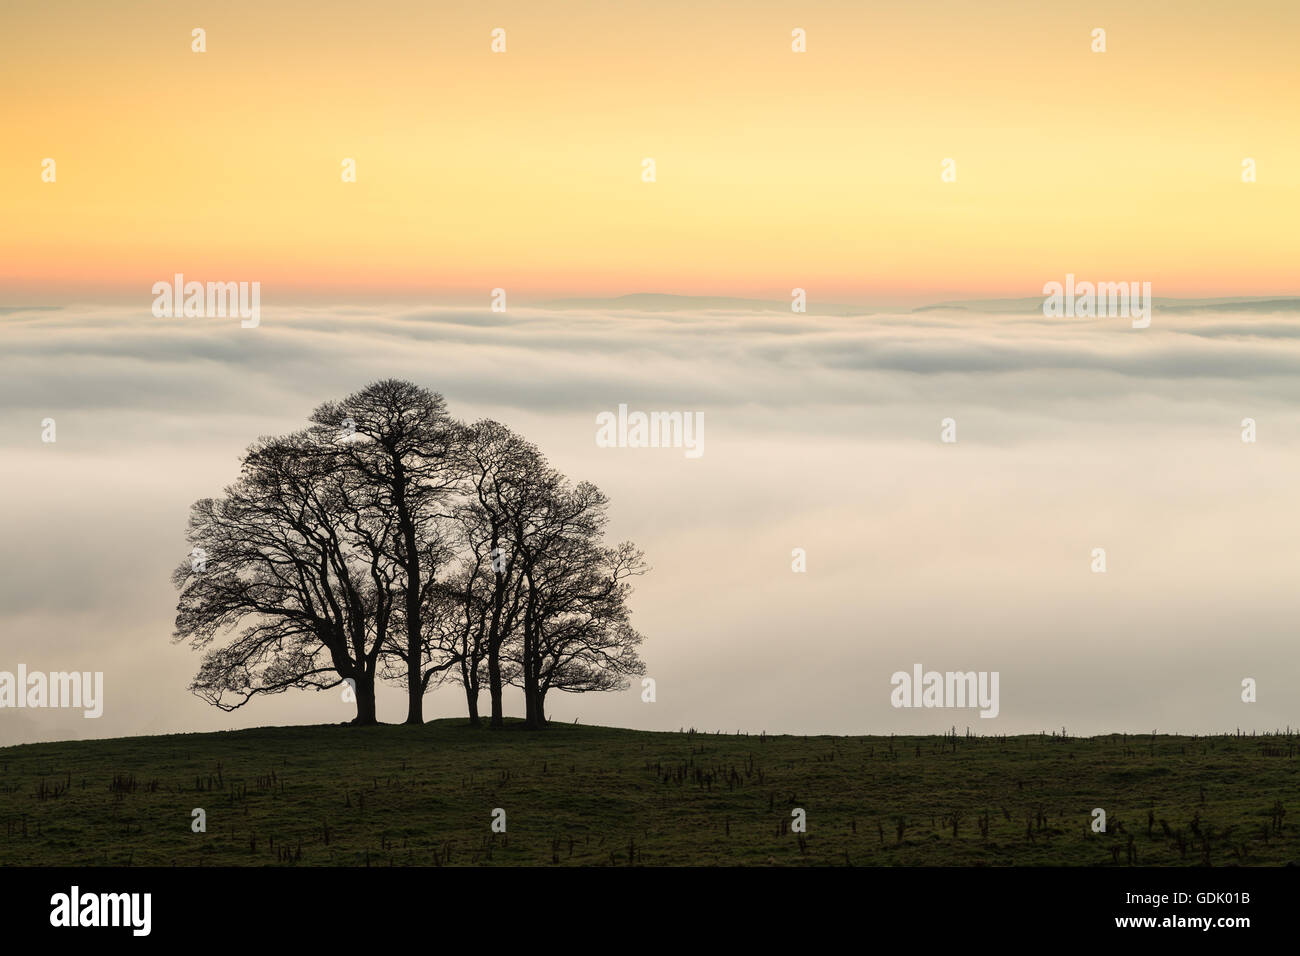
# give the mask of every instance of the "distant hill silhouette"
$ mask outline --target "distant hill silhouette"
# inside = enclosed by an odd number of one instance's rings
[[[568,298],[535,303],[540,308],[674,312],[715,310],[790,313],[790,301],[726,297],[679,295],[659,293],[638,293],[608,298]],[[912,308],[818,302],[810,297],[806,315],[859,315],[956,310],[983,313],[1027,314],[1041,312],[1043,295],[1029,297],[952,300]],[[1162,312],[1235,311],[1266,313],[1300,312],[1300,296],[1241,296],[1210,298],[1153,298],[1155,309]]]

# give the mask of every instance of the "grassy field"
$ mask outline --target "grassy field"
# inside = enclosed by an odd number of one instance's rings
[[[497,734],[445,719],[417,727],[313,726],[16,746],[0,749],[0,864],[7,865],[685,865],[1215,865],[1277,865],[1300,859],[1300,736],[912,737],[818,737],[661,733],[560,724],[533,734],[514,724]],[[1089,825],[1096,806],[1106,810],[1106,833],[1093,833]],[[193,809],[206,810],[206,833],[191,831]],[[506,833],[490,831],[495,807],[506,813]],[[806,811],[806,833],[792,831],[793,809]]]

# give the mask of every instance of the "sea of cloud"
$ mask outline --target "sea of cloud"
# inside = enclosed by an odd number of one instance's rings
[[[198,654],[170,641],[175,600],[168,573],[188,551],[183,535],[189,505],[233,480],[241,452],[255,437],[299,429],[314,406],[381,377],[403,377],[442,392],[457,417],[499,419],[529,437],[572,477],[596,482],[612,498],[612,535],[637,541],[652,565],[633,601],[657,701],[643,703],[640,689],[549,700],[554,720],[660,729],[828,733],[1069,731],[1192,732],[1296,726],[1300,665],[1296,483],[1300,470],[1300,315],[1254,311],[1156,314],[1148,330],[1118,319],[1072,320],[949,309],[847,317],[733,311],[485,310],[421,307],[263,307],[260,327],[245,330],[236,319],[156,319],[143,307],[74,306],[0,314],[0,669],[104,671],[104,716],[88,721],[77,711],[0,710],[0,743],[349,720],[353,712],[337,693],[288,692],[225,715],[187,693]],[[982,720],[974,710],[893,709],[890,676],[918,662],[928,670],[1000,671],[1000,716]],[[696,460],[673,448],[598,448],[595,416],[625,403],[632,410],[702,412],[705,454]],[[452,686],[430,694],[429,716],[457,716],[463,696]],[[392,687],[380,699],[381,719],[402,719],[402,694]],[[1242,679],[1257,679],[1258,702],[1241,702]],[[1091,571],[1093,548],[1106,549],[1107,573]],[[793,548],[807,551],[807,573],[791,571]],[[944,418],[956,421],[956,443],[939,441]],[[1242,419],[1255,419],[1258,441],[1242,442]],[[57,441],[41,441],[45,418],[55,419]]]

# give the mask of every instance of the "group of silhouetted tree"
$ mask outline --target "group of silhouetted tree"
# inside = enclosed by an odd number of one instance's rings
[[[645,670],[636,652],[642,637],[629,625],[629,579],[647,570],[641,553],[630,543],[605,546],[607,498],[591,483],[571,484],[533,445],[494,420],[465,425],[448,417],[442,396],[405,381],[385,380],[315,410],[305,431],[258,441],[245,453],[240,476],[220,498],[199,500],[192,507],[188,533],[192,554],[173,574],[180,593],[174,639],[207,650],[190,690],[222,709],[235,710],[256,696],[298,688],[328,689],[349,682],[356,696],[356,723],[376,723],[376,680],[400,681],[408,692],[407,723],[423,723],[423,699],[430,687],[453,680],[464,688],[470,722],[478,725],[480,690],[487,686],[493,728],[502,725],[504,686],[523,689],[527,726],[544,727],[547,693],[620,690]]]

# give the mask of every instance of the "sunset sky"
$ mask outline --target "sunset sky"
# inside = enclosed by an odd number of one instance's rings
[[[626,692],[556,696],[554,718],[565,723],[806,733],[945,732],[970,716],[894,709],[890,675],[915,666],[1001,673],[999,732],[1270,729],[1296,725],[1300,431],[1300,297],[1300,248],[1300,3],[830,2],[382,2],[6,0],[0,11],[0,481],[14,507],[0,510],[0,573],[0,669],[102,671],[107,701],[102,721],[57,709],[6,715],[0,742],[343,720],[339,694],[294,691],[225,715],[188,693],[198,655],[171,642],[189,506],[232,482],[250,441],[303,428],[312,409],[381,378],[400,377],[442,393],[457,419],[497,419],[534,442],[566,476],[596,483],[611,499],[610,541],[633,539],[652,564],[633,600],[657,702]],[[1080,281],[1149,283],[1158,306],[1147,328],[1119,317],[1055,316],[1016,302],[913,311],[942,300],[1031,298],[1072,272]],[[707,417],[706,454],[601,446],[594,423],[621,406]],[[152,314],[154,284],[180,273],[191,282],[260,282],[260,319]],[[449,687],[430,694],[429,716],[459,714],[465,698]],[[789,301],[792,288],[807,289],[807,314],[733,299]],[[385,684],[380,719],[401,719],[403,691]],[[1277,298],[1185,309],[1170,298]],[[641,292],[712,297],[590,302]],[[494,288],[507,289],[508,311],[488,311]],[[1260,680],[1257,703],[1240,698],[1245,678]],[[207,53],[191,53],[193,28],[206,29]],[[491,53],[492,29],[505,28],[507,53]],[[806,30],[807,53],[790,51],[794,29]],[[1095,28],[1106,29],[1106,53],[1091,52]]]
[[[1300,66],[1295,53],[1300,5],[1155,3],[919,2],[722,3],[496,2],[489,3],[127,2],[9,0],[0,23],[0,305],[150,300],[150,285],[179,271],[196,280],[261,281],[263,301],[486,301],[490,288],[506,287],[514,302],[646,292],[786,298],[797,285],[814,301],[916,303],[958,296],[1034,295],[1067,272],[1109,280],[1150,280],[1157,296],[1300,293]],[[490,53],[492,28],[506,29],[508,53]],[[793,28],[807,30],[807,54],[791,53]],[[1107,53],[1090,52],[1091,30],[1106,29]],[[1258,183],[1240,181],[1244,157],[1257,160]],[[192,28],[206,29],[207,53],[191,53]],[[358,183],[340,181],[343,158],[356,159]],[[657,183],[641,182],[642,158],[656,159]],[[43,158],[56,159],[57,182],[41,182]],[[943,159],[956,159],[957,182],[940,181]]]

